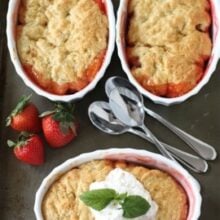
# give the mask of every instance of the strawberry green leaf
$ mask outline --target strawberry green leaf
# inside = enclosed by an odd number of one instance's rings
[[[18,139],[21,143],[21,141],[25,141],[30,137],[34,135],[28,132],[23,131],[23,132],[20,133]]]
[[[60,127],[61,131],[65,134],[69,132],[70,128],[71,129],[71,131],[74,126],[74,119],[75,121],[74,114],[74,104],[70,103],[64,103],[58,102],[54,105],[56,106],[53,116],[52,116],[55,121],[60,122]],[[75,130],[74,131],[75,133]]]
[[[70,123],[70,128],[75,136],[77,136],[77,128],[75,124],[74,123]]]
[[[33,134],[26,132],[21,132],[18,137],[16,141],[15,142],[10,140],[7,141],[7,145],[10,147],[20,147],[24,146],[30,141],[30,137],[34,136],[33,135]]]
[[[57,102],[55,105],[57,110],[58,109],[60,111],[66,111],[64,112],[74,113],[75,105],[71,103],[67,103]]]
[[[6,125],[7,127],[10,126],[11,122],[12,122],[12,118],[11,115],[7,117],[6,120]]]
[[[42,118],[44,117],[55,113],[55,110],[50,110],[52,111],[47,111],[40,114],[39,117]]]
[[[63,134],[68,134],[70,131],[70,127],[69,123],[61,122],[60,121],[60,126],[59,124],[60,129]]]
[[[55,121],[59,122],[60,130],[61,130],[63,134],[67,134],[71,129],[76,135],[76,130],[74,124],[74,119],[75,121],[74,115],[74,111],[75,107],[73,103],[69,103],[57,102],[55,104],[55,109],[50,111],[47,111],[41,114],[40,117],[44,117],[50,115],[52,115],[52,117]]]
[[[6,126],[9,126],[11,124],[12,118],[18,114],[23,111],[23,110],[29,102],[32,95],[26,96],[24,96],[26,95],[22,96],[15,108],[6,119]]]
[[[7,140],[7,145],[10,147],[15,147],[16,145],[16,143],[10,140]]]

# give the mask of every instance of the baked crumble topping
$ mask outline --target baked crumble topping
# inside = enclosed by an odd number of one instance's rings
[[[24,68],[29,76],[39,85],[44,89],[50,92],[58,94],[63,94],[80,90],[83,88],[92,80],[102,64],[107,46],[108,36],[108,23],[106,14],[100,8],[96,0],[21,0],[18,17],[18,23],[16,28],[17,36],[17,46],[19,57]]]
[[[206,65],[211,53],[212,45],[210,35],[211,16],[210,13],[210,5],[208,0],[141,0],[129,0],[128,7],[128,11],[127,34],[126,38],[127,46],[127,56],[131,71],[134,76],[141,85],[148,90],[156,95],[168,97],[176,97],[184,94],[193,88],[202,77],[205,71]]]

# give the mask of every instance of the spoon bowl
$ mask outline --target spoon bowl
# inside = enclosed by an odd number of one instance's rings
[[[144,110],[141,103],[139,102],[138,101],[137,105],[133,105],[129,102],[127,97],[120,93],[121,89],[121,87],[114,89],[110,94],[109,99],[109,103],[113,113],[118,119],[128,126],[133,127],[138,127],[151,137],[151,139],[160,152],[166,157],[176,162],[175,158],[169,153],[157,138],[144,124],[144,119],[145,115]]]
[[[98,128],[100,130],[112,135],[117,135],[126,133],[128,129],[129,128],[122,124],[121,124],[119,120],[117,120],[111,110],[109,104],[103,101],[96,101],[91,104],[88,109],[88,113],[90,120],[94,126]]]
[[[121,87],[126,88],[136,95],[139,100],[143,103],[143,97],[138,91],[127,79],[121,77],[115,76],[110,78],[106,81],[105,86],[105,91],[107,96],[109,97],[111,92],[116,88]]]

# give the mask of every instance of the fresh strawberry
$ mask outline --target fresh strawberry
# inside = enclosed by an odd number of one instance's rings
[[[34,104],[30,103],[30,97],[32,96],[23,96],[20,100],[15,108],[7,118],[6,121],[6,126],[10,126],[14,129],[18,131],[22,131],[33,132],[33,133],[38,132],[41,130],[41,121],[39,117],[39,113],[38,110]]]
[[[46,112],[42,114],[41,113],[42,121],[42,125],[43,131],[45,138],[51,147],[58,148],[64,146],[70,142],[77,136],[77,132],[76,132],[78,127],[75,121],[73,113],[74,112],[74,108],[73,104],[69,103],[56,103],[55,108],[55,110]]]
[[[16,143],[10,140],[7,141],[9,147],[14,147],[14,153],[17,158],[18,159],[26,163],[33,165],[40,165],[44,163],[44,148],[43,143],[41,139],[38,135],[35,134],[33,135],[26,133],[21,133],[17,142]]]

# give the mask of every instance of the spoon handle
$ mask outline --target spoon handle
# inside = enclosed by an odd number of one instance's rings
[[[196,156],[185,152],[175,148],[165,143],[161,142],[166,149],[180,162],[187,167],[193,171],[197,173],[205,173],[208,169],[208,165],[206,161]],[[149,136],[142,132],[134,129],[130,129],[129,132],[138,136],[148,141],[153,142],[151,138]]]
[[[176,162],[175,158],[170,154],[162,144],[152,132],[151,132],[144,124],[139,127],[142,128],[146,135],[147,134],[148,134],[150,138],[155,145],[162,154],[169,159],[170,159]]]
[[[213,147],[206,143],[196,138],[177,127],[162,117],[160,115],[145,107],[144,108],[145,112],[160,122],[172,131],[178,136],[187,144],[196,152],[203,158],[207,160],[213,160],[215,159],[217,155],[216,151]]]

